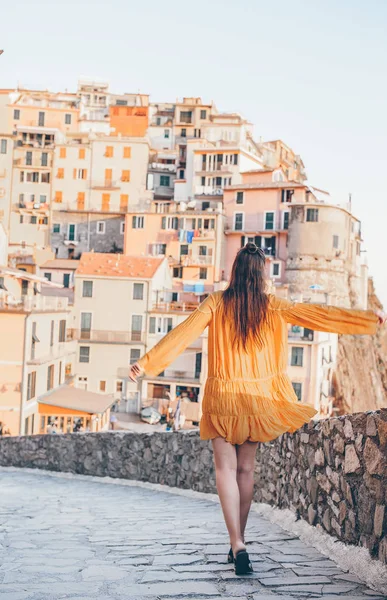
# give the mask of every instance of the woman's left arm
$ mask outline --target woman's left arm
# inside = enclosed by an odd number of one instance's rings
[[[211,294],[191,315],[166,335],[148,352],[133,365],[130,372],[130,378],[135,382],[137,376],[144,373],[149,375],[156,376],[171,364],[185,349],[189,344],[199,337],[211,320],[215,306],[214,298]]]

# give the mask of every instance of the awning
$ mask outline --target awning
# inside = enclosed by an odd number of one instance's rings
[[[65,385],[38,399],[38,403],[65,409],[80,411],[90,414],[102,414],[114,404],[115,400],[112,396],[92,392]]]

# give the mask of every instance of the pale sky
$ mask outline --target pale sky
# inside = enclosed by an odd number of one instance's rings
[[[75,91],[78,77],[89,76],[108,81],[116,93],[139,91],[150,94],[152,101],[173,101],[184,96],[201,96],[204,101],[214,100],[219,110],[239,112],[255,124],[255,138],[274,139],[281,138],[303,157],[311,184],[328,190],[337,202],[346,202],[351,192],[354,212],[361,220],[370,273],[374,278],[378,294],[387,306],[387,272],[385,256],[387,204],[387,192],[383,176],[387,170],[387,0],[278,0],[271,2],[260,0],[198,0],[194,2],[147,0],[141,4],[130,0],[91,1],[57,0],[15,0],[11,3],[3,1],[2,21],[0,25],[0,47],[6,51],[0,58],[0,87],[14,87],[17,83],[32,88]]]

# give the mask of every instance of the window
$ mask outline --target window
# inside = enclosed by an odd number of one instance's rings
[[[161,175],[160,178],[160,186],[170,187],[170,176],[165,175]]]
[[[206,180],[205,176],[202,176],[201,179],[201,185],[204,186],[206,185]]]
[[[243,230],[244,214],[245,213],[235,213],[234,218],[234,229],[237,230]]]
[[[142,325],[142,319],[143,319],[142,315],[132,315],[132,316],[131,339],[135,341],[141,341]]]
[[[51,323],[50,334],[50,347],[52,347],[54,343],[54,337],[55,323],[52,319]]]
[[[127,194],[121,194],[120,197],[120,210],[126,212],[128,207],[129,197],[129,195]]]
[[[236,197],[236,204],[243,204],[244,198],[244,192],[242,191],[238,191]]]
[[[63,159],[66,158],[66,148],[62,147],[61,147],[59,151],[59,157]]]
[[[194,132],[194,137],[196,138],[200,138],[201,136],[201,129],[196,129],[195,127]]]
[[[208,252],[208,247],[206,246],[200,245],[199,248],[199,256],[207,256]]]
[[[0,153],[2,154],[6,154],[7,152],[7,141],[6,139],[2,139],[1,141],[0,148]]]
[[[83,283],[82,296],[85,297],[93,297],[93,281],[88,281],[84,280]]]
[[[165,334],[172,330],[173,326],[173,321],[171,317],[150,317],[149,324],[149,333],[152,334],[159,333]]]
[[[131,348],[130,353],[130,364],[132,365],[138,361],[141,355],[141,351],[142,350],[138,349]]]
[[[149,333],[151,334],[155,334],[156,332],[156,318],[154,317],[150,317],[149,322]]]
[[[20,171],[20,182],[24,182],[24,171]]]
[[[186,137],[186,130],[187,129],[183,128],[181,130],[181,137]]]
[[[123,157],[126,158],[131,158],[131,147],[124,147],[123,150]]]
[[[102,195],[102,205],[101,210],[104,211],[109,211],[110,205],[110,194],[106,193],[105,193],[103,194]]]
[[[82,160],[83,159],[85,159],[85,148],[80,148],[78,154],[78,158]]]
[[[201,370],[202,366],[202,353],[200,352],[196,354],[195,359],[195,378],[199,379],[200,377]]]
[[[19,218],[19,222],[21,225],[24,221],[24,216],[22,215],[21,214]]]
[[[50,183],[50,173],[42,173],[41,176],[41,183]]]
[[[265,215],[265,230],[274,230],[274,219],[275,213],[273,212],[266,212]]]
[[[20,118],[20,110],[18,109],[14,109],[13,117],[15,120],[19,120]]]
[[[201,266],[199,273],[199,279],[204,280],[208,279],[207,278],[207,269],[202,267]]]
[[[79,358],[79,362],[82,363],[89,363],[90,359],[90,347],[84,346],[80,346]]]
[[[47,391],[51,390],[54,386],[54,365],[50,365],[48,368],[47,373]]]
[[[114,150],[113,146],[106,146],[105,153],[105,157],[113,157],[114,155]]]
[[[309,208],[307,209],[306,220],[308,222],[318,222],[318,216],[319,210],[317,209]]]
[[[151,255],[154,256],[165,255],[166,253],[166,244],[156,243],[155,244],[151,244],[150,251]]]
[[[37,222],[37,217],[35,216],[31,216],[30,221],[31,224],[36,224]]]
[[[274,277],[279,277],[280,275],[280,263],[272,263],[271,266],[271,276]]]
[[[125,231],[125,222],[121,222],[120,225],[120,234],[123,235]]]
[[[124,170],[122,171],[121,180],[123,182],[130,182],[130,170]]]
[[[142,283],[134,283],[133,288],[133,299],[136,300],[143,300],[144,292],[144,284]]]
[[[68,236],[67,236],[69,241],[75,241],[76,239],[76,225],[74,224],[69,223],[68,226]]]
[[[177,230],[178,228],[178,218],[176,217],[162,217],[161,223],[161,227],[162,229],[173,230]]]
[[[303,365],[303,357],[304,349],[301,347],[292,347],[291,350],[291,366],[297,366],[302,367]]]
[[[294,195],[294,190],[290,189],[282,189],[281,192],[281,202],[284,203],[290,203],[292,199],[293,193]]]
[[[106,390],[106,380],[101,380],[99,384],[99,391],[101,392],[105,392]]]
[[[105,234],[106,225],[105,222],[101,221],[98,221],[97,224],[97,234]]]
[[[181,111],[180,114],[180,122],[189,124],[192,123],[192,111]]]
[[[28,374],[27,383],[27,400],[30,400],[34,398],[36,394],[36,373],[35,371]]]
[[[45,195],[41,195],[40,194],[39,199],[40,204],[46,204],[47,198],[47,196]]]
[[[38,115],[38,126],[44,126],[45,122],[45,113],[43,112],[39,112]]]
[[[48,272],[46,272],[45,271],[44,276],[48,281],[51,281],[52,279],[52,274]]]
[[[188,245],[185,244],[180,246],[180,256],[183,256],[188,255],[188,251],[189,249]]]
[[[297,397],[298,401],[302,402],[302,383],[294,382],[292,382],[293,389]]]
[[[234,154],[233,157],[233,163],[234,165],[238,165],[238,154]]]
[[[32,153],[31,151],[27,151],[26,154],[26,160],[25,162],[27,166],[33,165],[32,164]]]
[[[183,275],[183,271],[182,267],[174,267],[173,270],[173,278],[177,278],[181,279]]]
[[[207,111],[205,110],[201,110],[200,113],[200,119],[206,119],[207,117]]]
[[[122,392],[123,390],[123,382],[122,380],[118,380],[116,383],[116,392]]]
[[[339,247],[339,236],[337,235],[333,235],[333,247],[334,249],[338,249]]]
[[[141,229],[145,228],[144,227],[144,216],[133,216],[132,219],[132,228]]]
[[[70,125],[71,123],[71,119],[72,115],[70,114],[65,114],[65,123],[66,125]]]
[[[59,386],[62,382],[62,361],[60,361],[59,364],[59,369],[58,382]]]
[[[89,312],[82,312],[81,315],[81,339],[90,339],[91,334],[91,330],[92,314]]]
[[[168,139],[170,137],[170,133],[169,129],[165,129],[164,132],[164,138]]]
[[[85,169],[73,169],[73,179],[83,179],[83,180],[87,179],[87,170]]]
[[[66,320],[64,319],[59,321],[59,337],[58,339],[59,343],[64,343],[66,340]]]
[[[283,213],[283,228],[284,230],[288,230],[289,228],[289,211],[288,213],[287,211]]]
[[[47,166],[48,164],[48,154],[47,152],[43,152],[41,155],[41,166]]]
[[[61,191],[56,191],[54,201],[58,203],[62,203],[63,197],[63,192]]]

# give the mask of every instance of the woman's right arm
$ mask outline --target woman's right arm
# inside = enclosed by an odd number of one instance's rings
[[[288,323],[304,327],[318,331],[329,332],[341,334],[356,334],[360,335],[369,334],[375,334],[377,329],[377,324],[385,321],[385,317],[382,313],[378,314],[371,310],[363,310],[347,309],[324,305],[304,303],[297,303],[275,298],[272,302],[273,310],[279,310]]]

